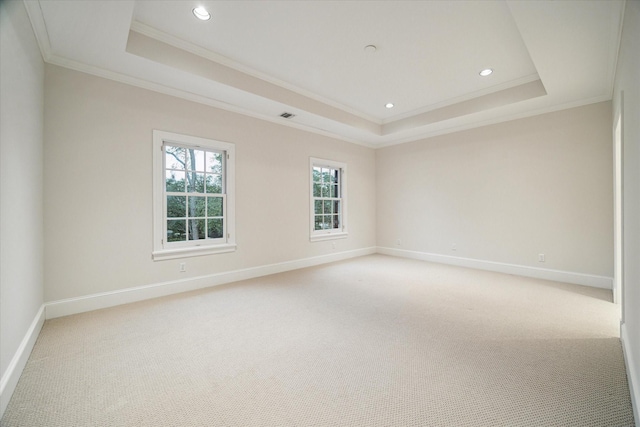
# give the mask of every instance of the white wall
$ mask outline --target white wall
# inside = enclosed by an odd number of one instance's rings
[[[624,90],[625,192],[625,346],[638,409],[638,365],[640,358],[640,192],[640,116],[640,58],[635,41],[640,38],[640,2],[628,1],[612,111],[607,102],[423,140],[376,151],[49,65],[44,66],[22,2],[0,2],[0,122],[0,280],[0,369],[3,379],[43,302],[125,289],[138,286],[370,247],[380,246],[606,276],[613,275],[613,221],[611,121],[620,105],[620,93]],[[187,259],[188,273],[178,273],[179,260],[151,261],[151,129],[159,129],[234,142],[237,146],[237,216],[238,252]],[[341,241],[309,243],[308,238],[308,159],[312,156],[348,162],[350,238]],[[547,262],[537,263],[537,253],[546,253]],[[43,125],[46,136],[43,167]],[[43,228],[43,170],[45,223]]]
[[[375,246],[375,153],[372,149],[293,129],[47,64],[45,75],[45,253],[45,301],[52,301],[145,285],[289,261]],[[236,252],[175,260],[152,261],[152,129],[157,129],[236,143],[236,231],[238,248]],[[336,248],[332,249],[332,242],[309,242],[309,160],[310,156],[347,162],[349,176],[348,201],[349,238],[335,241]],[[180,262],[187,262],[187,273],[179,273]]]
[[[427,253],[607,277],[613,276],[613,221],[611,103],[605,102],[484,127],[377,150],[377,246]],[[540,253],[546,254],[546,263],[537,262]]]
[[[639,47],[640,33],[640,1],[627,1],[614,91],[613,108],[614,117],[617,117],[623,102],[623,179],[624,183],[623,202],[624,220],[623,224],[624,264],[624,285],[623,289],[624,319],[622,330],[629,377],[633,387],[636,422],[640,424],[640,215],[640,51]]]
[[[10,365],[43,303],[43,193],[42,170],[43,142],[43,100],[44,64],[22,1],[0,2],[0,231],[0,369],[3,384],[1,415],[12,392],[22,367]]]

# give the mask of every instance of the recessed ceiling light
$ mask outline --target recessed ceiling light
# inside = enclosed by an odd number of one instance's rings
[[[378,48],[374,45],[368,45],[364,47],[364,51],[367,53],[374,53],[377,49]]]
[[[211,17],[210,13],[203,7],[197,7],[193,9],[193,14],[199,19],[205,21],[210,19]]]
[[[493,69],[487,68],[488,69],[484,69],[481,71],[479,73],[480,76],[485,77],[491,75],[493,73]]]
[[[394,107],[394,104],[392,103],[389,103],[385,104],[385,107],[388,109],[390,109]]]

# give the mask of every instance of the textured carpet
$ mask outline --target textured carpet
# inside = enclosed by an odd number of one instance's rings
[[[25,426],[302,426],[633,426],[633,417],[618,330],[617,306],[610,302],[610,291],[375,255],[329,265],[285,273],[194,292],[51,320],[46,322],[2,421],[2,427]]]

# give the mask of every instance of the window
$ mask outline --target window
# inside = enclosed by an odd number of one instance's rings
[[[154,241],[153,260],[159,260],[235,251],[234,208],[234,144],[154,130],[153,135],[154,169]]]
[[[312,241],[341,238],[347,237],[346,208],[346,188],[346,164],[334,161],[311,158],[310,162],[311,176],[310,181],[311,205],[310,210],[311,214],[310,239]]]

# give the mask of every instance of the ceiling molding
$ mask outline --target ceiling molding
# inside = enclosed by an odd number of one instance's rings
[[[35,35],[40,51],[44,61],[47,63],[52,55],[52,52],[50,40],[43,14],[39,0],[22,0],[25,7]]]
[[[451,119],[468,115],[546,95],[547,93],[540,79],[498,91],[489,93],[454,104],[452,104],[420,114],[408,117],[404,119],[391,122],[383,126],[383,135],[390,135],[401,131],[436,123]]]
[[[516,24],[522,35],[523,28],[528,30],[525,43],[531,54],[532,45],[536,47],[535,73],[384,119],[374,117],[258,71],[219,54],[136,21],[131,22],[128,12],[116,7],[118,22],[117,34],[110,30],[109,21],[102,21],[102,37],[118,37],[118,47],[125,39],[123,28],[129,28],[129,40],[134,35],[154,42],[140,44],[137,52],[131,52],[129,42],[125,51],[119,47],[111,49],[113,62],[92,62],[91,56],[76,56],[68,37],[73,32],[72,9],[56,8],[38,0],[23,0],[44,61],[48,63],[114,81],[295,129],[374,149],[427,139],[433,137],[608,100],[612,99],[626,0],[617,3],[611,9],[603,8],[606,3],[599,1],[600,15],[591,15],[577,27],[589,35],[598,35],[601,43],[590,42],[600,48],[596,55],[586,57],[601,64],[597,78],[588,79],[589,74],[582,73],[576,84],[562,75],[569,72],[553,61],[576,46],[586,53],[592,45],[580,44],[558,45],[547,33],[565,35],[574,33],[562,32],[572,9],[566,6],[554,27],[546,27],[544,6],[518,3]],[[272,113],[280,107],[297,115],[296,119],[288,121]],[[593,22],[608,26],[608,32],[592,33]],[[146,71],[161,70],[158,74],[136,72],[137,65]],[[145,62],[149,60],[170,68],[160,68]],[[574,72],[579,63],[565,65]],[[200,93],[196,87],[203,84],[208,89]],[[530,10],[543,12],[531,18]],[[89,24],[85,24],[82,31],[92,31]],[[507,0],[512,16],[514,12],[511,2]],[[547,97],[539,98],[546,93],[545,84],[550,93]],[[544,86],[539,75],[546,76]],[[516,93],[529,90],[529,95]],[[85,49],[91,49],[93,45],[85,45]],[[539,28],[555,30],[544,32]],[[52,41],[61,45],[51,46]],[[197,70],[190,69],[195,63]]]
[[[324,97],[266,74],[219,54],[184,40],[161,31],[138,21],[134,20],[131,25],[131,30],[138,33],[180,49],[199,56],[237,71],[278,86],[303,96],[344,111],[349,114],[357,116],[363,119],[377,124],[382,126],[382,121],[378,118],[364,113],[360,111]]]
[[[385,119],[382,122],[383,126],[394,122],[426,113],[442,108],[474,99],[500,91],[540,80],[539,75],[535,72],[534,74],[500,84],[488,87],[478,91],[471,92],[461,96],[448,99],[441,102]]]
[[[618,18],[619,24],[618,30],[614,44],[614,48],[611,53],[613,55],[613,59],[611,62],[611,67],[609,71],[609,77],[608,75],[610,91],[609,95],[612,100],[613,98],[615,86],[615,79],[617,72],[618,60],[619,56],[619,52],[622,39],[622,35],[624,20],[624,15],[626,8],[627,0],[623,0],[622,5],[620,9]]]
[[[453,126],[433,131],[428,131],[415,136],[379,143],[371,143],[343,136],[323,129],[275,118],[207,97],[134,77],[91,66],[54,55],[49,55],[47,63],[76,71],[159,93],[250,117],[279,125],[328,137],[368,148],[378,149],[428,139],[438,136],[520,119],[611,100],[611,96],[605,95],[588,99],[511,115],[506,115],[491,119],[465,124]]]
[[[564,104],[551,106],[519,113],[507,115],[502,115],[499,117],[453,126],[433,131],[426,132],[419,135],[381,143],[374,146],[377,149],[423,140],[426,140],[437,136],[460,132],[506,122],[555,112],[584,106],[601,102],[610,101],[611,97],[607,95],[602,95],[596,97],[570,102]]]
[[[241,107],[183,90],[174,88],[101,68],[89,65],[54,55],[49,55],[49,59],[47,63],[91,75],[159,93],[171,96],[254,118],[280,125],[317,134],[350,143],[374,149],[375,145],[359,140],[347,137],[325,130],[283,119],[278,117],[274,117],[252,111]]]
[[[301,110],[375,135],[381,135],[381,127],[378,123],[372,122],[298,93],[241,72],[209,59],[147,36],[130,29],[126,48],[126,52],[157,63],[230,87]]]
[[[292,96],[291,91],[228,67],[207,57],[184,50],[174,45],[131,29],[129,33],[126,49],[128,53],[213,81],[277,102],[289,105],[296,109],[345,125],[353,127],[376,136],[389,136],[423,126],[526,100],[546,94],[544,87],[535,74],[476,92],[468,96],[462,97],[464,101],[456,103],[448,103],[442,107],[389,122],[382,126],[360,119],[340,110],[307,98],[296,93]],[[144,31],[153,31],[146,26]]]
[[[54,55],[49,55],[47,63],[76,71],[159,93],[250,117],[283,126],[324,136],[373,149],[379,149],[432,138],[437,136],[444,135],[539,115],[611,100],[611,96],[605,95],[597,97],[510,115],[504,115],[497,118],[448,127],[432,131],[428,131],[417,135],[379,143],[371,143],[351,138],[322,129],[290,121],[286,121],[252,111],[230,104],[207,97],[134,77],[91,66]]]
[[[208,97],[130,76],[120,73],[89,65],[53,54],[49,36],[39,0],[23,0],[30,21],[43,59],[47,63],[125,84],[156,92],[239,114],[299,130],[305,131],[373,149],[375,145],[357,139],[346,137],[342,135],[322,129],[290,121],[285,121],[280,118],[276,118]]]

